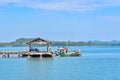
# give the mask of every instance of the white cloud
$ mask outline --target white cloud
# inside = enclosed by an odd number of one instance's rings
[[[120,0],[0,0],[0,4],[4,5],[8,5],[12,4],[13,7],[13,5],[15,6],[19,6],[33,8],[41,9],[52,10],[63,10],[67,11],[65,10],[70,11],[84,11],[95,10],[99,8],[109,7],[113,7],[120,6]]]

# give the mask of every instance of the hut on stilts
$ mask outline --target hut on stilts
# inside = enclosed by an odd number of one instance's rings
[[[23,57],[27,57],[25,56],[30,57],[41,57],[39,58],[48,57],[54,57],[54,53],[51,51],[50,46],[51,42],[47,40],[41,38],[37,38],[33,40],[32,40],[28,42],[27,41],[28,47],[28,52],[27,53],[22,55]],[[40,51],[40,50],[36,48],[32,48],[33,43],[34,44],[35,44],[39,45],[37,44],[42,45],[46,45],[47,47],[46,46],[46,51]]]

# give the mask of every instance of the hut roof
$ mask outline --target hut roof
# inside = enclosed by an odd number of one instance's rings
[[[26,43],[28,44],[50,44],[51,42],[47,40],[41,38],[37,38],[32,40],[28,42]]]

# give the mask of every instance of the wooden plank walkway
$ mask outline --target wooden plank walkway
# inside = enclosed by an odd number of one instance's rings
[[[20,57],[22,56],[20,55],[27,57],[32,57],[36,56],[37,58],[37,56],[42,58],[43,57],[49,57],[47,56],[51,57],[55,57],[53,56],[55,55],[50,52],[35,52],[21,51],[10,51],[6,52],[0,52],[0,55],[4,56],[2,57],[7,57],[8,59],[9,55],[13,54],[17,54],[19,58]]]
[[[29,52],[27,51],[10,51],[6,52],[0,52],[0,54],[24,54]]]

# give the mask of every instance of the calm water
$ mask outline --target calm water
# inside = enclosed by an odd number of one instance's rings
[[[120,47],[82,47],[76,46],[78,47],[70,47],[70,50],[79,49],[83,52],[82,57],[72,57],[64,58],[58,57],[51,59],[34,59],[20,58],[18,59],[11,55],[11,58],[6,59],[4,58],[0,58],[0,80],[120,80]],[[27,50],[27,48],[25,47],[0,47],[0,51],[6,51],[13,50],[11,51],[18,50]],[[52,47],[52,49],[57,50],[57,47]],[[43,47],[42,49],[44,50],[45,48]]]

